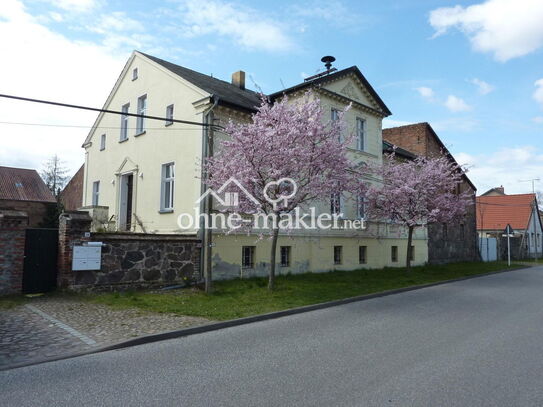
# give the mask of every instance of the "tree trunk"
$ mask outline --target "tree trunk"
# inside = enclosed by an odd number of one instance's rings
[[[408,229],[407,253],[406,262],[406,271],[409,271],[411,268],[412,248],[412,238],[413,234],[414,226],[409,226]]]
[[[274,289],[275,281],[276,254],[277,244],[279,230],[276,226],[273,231],[271,248],[270,259],[270,266],[269,279],[268,288],[270,292]]]

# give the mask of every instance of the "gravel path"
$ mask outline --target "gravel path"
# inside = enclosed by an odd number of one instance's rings
[[[117,310],[104,305],[88,303],[69,298],[34,298],[26,304],[7,310],[0,311],[0,368],[22,363],[27,363],[87,350],[97,347],[118,342],[140,336],[205,324],[211,321],[201,318],[144,312],[136,309]]]

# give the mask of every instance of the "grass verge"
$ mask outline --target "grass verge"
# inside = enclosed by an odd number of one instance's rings
[[[93,294],[84,297],[88,300],[118,308],[138,308],[146,311],[203,317],[215,320],[226,320],[282,310],[296,307],[400,288],[419,285],[492,272],[507,269],[507,262],[496,262],[478,263],[460,263],[414,267],[409,273],[402,268],[388,268],[376,270],[336,271],[326,273],[311,273],[280,276],[276,278],[276,291],[267,292],[267,278],[256,278],[215,282],[215,291],[209,295],[193,289],[187,289],[159,292],[150,292],[140,291],[119,293]],[[513,264],[510,269],[520,268],[524,266]]]

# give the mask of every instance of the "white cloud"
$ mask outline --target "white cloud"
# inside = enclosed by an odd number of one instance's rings
[[[101,15],[98,22],[92,22],[94,23],[87,28],[90,30],[102,34],[106,34],[112,31],[120,32],[133,31],[143,31],[143,25],[139,22],[129,17],[123,12],[111,12],[113,13],[105,14]]]
[[[418,87],[416,89],[421,96],[426,99],[431,100],[433,99],[435,94],[432,88],[426,87]]]
[[[342,1],[336,0],[315,0],[303,3],[291,5],[287,10],[288,14],[301,17],[305,19],[315,19],[322,20],[340,29],[359,29],[367,27],[373,24],[371,17],[367,14],[363,14],[356,13],[353,9],[346,6]],[[305,31],[305,26],[303,31]]]
[[[496,88],[492,85],[484,81],[477,78],[474,78],[470,80],[470,84],[471,83],[478,87],[478,92],[483,95],[489,94],[491,92]]]
[[[501,149],[497,151],[474,155],[462,152],[454,155],[459,164],[467,164],[469,168],[468,175],[478,189],[478,193],[480,194],[491,188],[502,185],[505,187],[506,193],[524,193],[531,192],[531,187],[529,183],[522,183],[518,180],[538,178],[543,171],[543,153],[539,148],[527,145]]]
[[[458,97],[453,95],[449,95],[444,103],[444,106],[452,112],[463,112],[471,110],[471,106],[470,106],[462,99]]]
[[[543,108],[543,78],[538,80],[533,84],[536,86],[536,90],[534,92],[533,97]]]
[[[127,56],[111,51],[107,47],[85,42],[73,41],[48,29],[26,11],[20,0],[3,0],[0,12],[0,38],[9,38],[9,41],[0,41],[0,54],[9,57],[10,63],[0,63],[0,88],[3,93],[98,107],[102,106],[126,60]],[[6,165],[39,168],[48,157],[57,153],[74,172],[83,162],[84,152],[81,146],[88,132],[88,128],[74,128],[10,125],[0,123],[0,163]],[[0,122],[23,122],[80,126],[92,126],[96,113],[17,101],[12,101],[0,98]]]
[[[82,12],[82,13],[91,11],[99,6],[99,0],[46,0],[52,5],[64,10],[72,12]]]
[[[228,3],[218,0],[214,0],[203,2],[195,0],[184,0],[181,9],[182,13],[180,17],[185,29],[185,34],[190,36],[217,35],[231,38],[239,45],[247,49],[277,52],[286,51],[292,49],[294,45],[282,23],[268,18],[256,10],[238,4]]]
[[[495,59],[502,62],[531,53],[543,46],[543,0],[489,0],[482,3],[465,7],[459,5],[452,7],[439,8],[430,12],[429,22],[436,31],[434,37],[444,34],[451,28],[456,28],[465,34],[469,39],[475,51],[493,54]]]
[[[532,119],[535,123],[542,124],[543,122],[543,116],[537,116]]]

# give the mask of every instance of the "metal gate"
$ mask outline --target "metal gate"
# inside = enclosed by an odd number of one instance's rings
[[[497,261],[497,238],[479,238],[479,247],[481,256],[483,261],[487,262],[488,261]]]
[[[56,289],[57,271],[58,239],[58,229],[36,229],[30,228],[26,230],[25,250],[23,280],[23,293],[38,293],[50,291]]]

